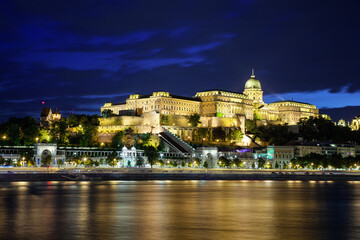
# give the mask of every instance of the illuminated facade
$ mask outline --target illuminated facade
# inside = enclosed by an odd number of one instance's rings
[[[298,102],[288,100],[290,101],[280,101],[268,104],[272,107],[278,111],[278,117],[282,122],[287,123],[290,125],[295,125],[302,118],[308,118],[312,116],[318,116],[318,109],[313,105],[306,103]]]
[[[42,127],[49,128],[51,124],[53,121],[57,121],[61,120],[61,115],[57,108],[56,109],[53,113],[51,109],[52,108],[43,108],[40,117],[40,126]]]
[[[117,124],[120,125],[133,126],[143,125],[146,129],[146,126],[163,125],[169,125],[153,118],[159,118],[163,115],[166,115],[174,119],[170,125],[174,126],[187,127],[186,117],[196,113],[201,116],[202,127],[239,127],[244,131],[245,123],[245,119],[255,120],[261,120],[266,122],[285,123],[292,125],[296,124],[301,118],[307,118],[311,116],[318,116],[318,110],[314,105],[293,101],[281,101],[268,104],[264,103],[263,98],[263,93],[260,82],[255,76],[254,71],[249,79],[246,81],[243,93],[234,92],[219,90],[213,90],[197,92],[194,97],[185,97],[172,95],[164,91],[154,92],[150,95],[132,94],[125,102],[120,104],[108,103],[101,107],[101,113],[105,110],[112,110],[114,114],[118,115],[124,119],[119,121],[127,122],[127,124]],[[100,120],[101,127],[107,125],[103,130],[100,126],[100,131],[107,129],[109,130],[111,124],[105,124],[106,120]],[[146,118],[151,116],[152,120],[146,120]],[[133,118],[125,118],[127,116],[133,116]],[[143,118],[135,119],[136,116]]]
[[[354,131],[356,131],[360,129],[360,117],[358,116],[354,118],[351,123],[351,129]]]

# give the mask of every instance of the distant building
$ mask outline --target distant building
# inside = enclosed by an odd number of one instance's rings
[[[290,160],[294,158],[294,146],[268,146],[267,149],[267,158],[274,169],[277,164],[279,168],[284,168],[285,166],[289,166],[290,162]]]
[[[53,121],[57,121],[61,119],[61,115],[57,108],[56,109],[54,113],[53,114],[51,108],[43,108],[40,117],[40,126],[44,128],[49,128],[51,124]]]
[[[320,114],[320,115],[322,118],[330,121],[331,119],[329,115],[325,114]]]
[[[356,131],[360,129],[360,117],[358,116],[356,116],[353,120],[352,118],[351,126],[351,130]]]
[[[57,108],[56,109],[52,115],[53,116],[53,120],[60,120],[61,119],[61,115]]]
[[[337,126],[347,127],[347,124],[345,120],[344,119],[340,119],[337,124]]]

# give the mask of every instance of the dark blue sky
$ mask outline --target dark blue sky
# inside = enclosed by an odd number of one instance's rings
[[[114,1],[79,0],[75,1],[55,0],[47,1],[29,0],[0,0],[0,108],[0,121],[5,121],[8,117],[30,115],[38,118],[41,110],[41,101],[45,101],[47,107],[58,108],[65,116],[72,112],[92,114],[100,112],[99,108],[106,102],[122,102],[131,93],[150,93],[161,89],[177,95],[192,96],[198,91],[209,89],[221,89],[242,92],[253,67],[257,78],[261,81],[266,102],[288,99],[313,103],[319,108],[330,108],[324,112],[334,113],[333,119],[338,119],[342,111],[347,119],[360,114],[360,59],[360,1],[296,0],[253,1],[249,0],[159,1],[144,0]]]

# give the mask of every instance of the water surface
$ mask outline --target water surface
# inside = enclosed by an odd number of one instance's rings
[[[34,182],[0,183],[0,239],[151,239],[271,239],[360,239],[360,182],[311,182],[289,181],[135,181],[109,181],[107,182]]]

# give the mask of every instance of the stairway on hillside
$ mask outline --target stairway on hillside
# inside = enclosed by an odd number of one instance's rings
[[[187,153],[191,154],[195,149],[187,143],[172,133],[167,129],[164,126],[162,127],[163,131],[159,133],[159,136],[168,144],[174,148],[179,152],[183,153]]]

